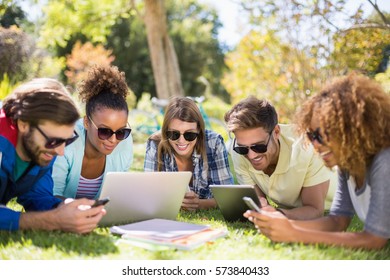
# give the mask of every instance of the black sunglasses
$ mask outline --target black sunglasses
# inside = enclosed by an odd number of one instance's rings
[[[241,155],[247,155],[250,149],[256,153],[265,153],[267,152],[267,148],[271,138],[273,129],[269,134],[269,138],[266,144],[256,144],[249,146],[236,146],[236,139],[234,139],[233,148],[233,150],[237,153]]]
[[[316,140],[319,144],[324,145],[324,140],[320,133],[320,128],[318,128],[313,131],[309,131],[309,129],[306,133],[307,136],[310,141],[313,142]]]
[[[49,149],[53,149],[65,143],[65,147],[66,146],[74,142],[79,136],[75,130],[74,132],[74,136],[70,138],[66,139],[61,138],[49,137],[37,126],[34,126],[44,137],[46,139],[45,148]]]
[[[175,141],[179,139],[181,135],[183,135],[184,139],[187,141],[193,141],[198,137],[199,133],[193,132],[185,132],[182,134],[179,131],[174,131],[174,130],[172,131],[167,131],[166,133],[166,137],[171,140]]]
[[[130,134],[131,133],[131,129],[129,128],[122,128],[115,131],[112,130],[108,128],[98,128],[89,116],[89,119],[93,125],[97,130],[99,139],[104,140],[106,140],[110,138],[115,134],[117,140],[123,140],[127,138]]]

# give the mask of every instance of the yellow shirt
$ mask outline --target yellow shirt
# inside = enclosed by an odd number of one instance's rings
[[[270,177],[262,171],[254,169],[249,160],[242,156],[231,150],[231,155],[237,179],[240,184],[258,185],[265,195],[268,197],[280,207],[287,208],[294,208],[302,206],[300,194],[303,187],[310,187],[319,184],[330,179],[329,191],[325,203],[325,209],[329,209],[332,201],[337,182],[337,172],[331,170],[324,165],[322,160],[315,151],[312,145],[303,145],[303,137],[297,138],[294,134],[292,125],[280,125],[281,131],[279,140],[280,144],[280,149],[279,158],[275,170]]]

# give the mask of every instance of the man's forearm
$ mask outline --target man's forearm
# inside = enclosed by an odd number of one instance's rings
[[[54,210],[50,210],[52,211],[38,212],[33,212],[21,213],[20,219],[19,222],[19,227],[21,230],[32,229],[53,230],[59,229],[59,227],[55,220]]]
[[[312,206],[301,206],[303,207],[299,207],[291,209],[287,209],[279,208],[280,212],[281,212],[288,218],[294,220],[308,220],[318,218],[324,215],[323,211]]]

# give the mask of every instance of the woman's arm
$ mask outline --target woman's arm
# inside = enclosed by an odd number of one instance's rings
[[[295,243],[300,242],[306,244],[319,244],[333,245],[353,248],[380,249],[386,245],[387,239],[370,233],[366,231],[360,232],[343,232],[348,226],[351,219],[347,217],[335,216],[330,216],[308,221],[292,221],[287,219],[280,213],[266,213],[262,214],[251,211],[246,211],[245,216],[266,236],[276,242],[280,242]]]

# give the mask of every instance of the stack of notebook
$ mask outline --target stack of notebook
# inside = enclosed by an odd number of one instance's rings
[[[149,249],[164,248],[170,248],[188,250],[195,248],[205,243],[210,242],[219,237],[225,236],[228,232],[224,229],[213,229],[206,225],[202,225],[163,219],[152,219],[144,221],[120,226],[111,227],[110,230],[113,234],[119,234],[124,239],[134,245]]]

